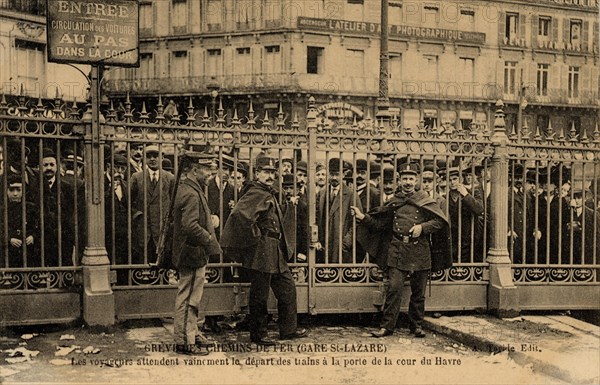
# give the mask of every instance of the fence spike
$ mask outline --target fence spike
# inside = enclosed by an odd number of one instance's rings
[[[0,101],[0,115],[6,115],[8,109],[8,105],[6,99],[5,94],[2,94],[2,97]]]
[[[576,142],[578,139],[579,134],[577,132],[575,128],[575,123],[576,122],[572,121],[571,130],[570,128],[569,137],[570,137],[569,141],[574,142]]]
[[[600,133],[599,129],[598,122],[596,122],[594,131],[593,132],[593,139],[594,143],[600,143]]]

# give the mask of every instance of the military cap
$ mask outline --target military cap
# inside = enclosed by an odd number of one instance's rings
[[[270,171],[277,171],[277,167],[275,159],[271,157],[265,156],[258,156],[256,160],[256,169],[259,171],[265,170]]]
[[[183,155],[183,161],[184,165],[188,165],[197,164],[207,166],[213,165],[216,156],[212,153],[200,151],[186,151]]]
[[[405,164],[401,164],[398,168],[398,172],[400,175],[405,174],[409,174],[418,175],[419,173],[419,168],[418,164],[414,163],[403,163]]]

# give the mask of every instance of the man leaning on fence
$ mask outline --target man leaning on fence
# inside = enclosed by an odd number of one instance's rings
[[[174,325],[176,352],[184,354],[197,355],[207,355],[209,351],[201,349],[208,344],[206,338],[200,334],[197,324],[200,303],[203,293],[206,265],[210,256],[219,255],[221,250],[215,234],[210,212],[204,191],[210,172],[210,166],[213,161],[213,155],[199,152],[187,152],[182,163],[183,171],[185,178],[178,188],[173,211],[173,263],[179,272],[179,276]]]
[[[267,336],[268,311],[267,302],[271,288],[277,300],[280,339],[300,338],[307,335],[306,329],[297,329],[297,305],[295,283],[287,263],[293,256],[283,222],[282,214],[273,186],[276,179],[276,169],[275,159],[261,155],[256,161],[256,181],[249,184],[247,191],[240,199],[232,211],[221,236],[221,242],[225,255],[241,263],[246,268],[251,283],[249,297],[249,310],[251,341],[264,346],[272,346],[277,344]]]
[[[425,290],[430,271],[436,272],[451,266],[451,243],[447,218],[433,198],[423,191],[415,191],[418,174],[418,165],[408,163],[400,165],[400,189],[396,195],[384,205],[364,215],[358,207],[352,206],[352,213],[359,222],[357,229],[357,239],[369,253],[375,257],[379,266],[389,279],[380,330],[372,333],[374,337],[384,337],[393,333],[400,312],[402,289],[406,281],[410,281],[411,291],[409,309],[410,331],[417,337],[421,338],[425,336],[422,327],[425,304]]]

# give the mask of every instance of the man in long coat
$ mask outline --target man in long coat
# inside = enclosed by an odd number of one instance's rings
[[[318,236],[319,242],[317,246],[318,254],[318,262],[337,263],[352,263],[351,247],[353,225],[353,219],[351,215],[350,206],[357,204],[362,208],[360,201],[346,184],[352,166],[344,160],[340,171],[340,158],[332,158],[329,162],[329,169],[328,173],[329,187],[321,189],[317,195],[317,203],[316,214],[318,229]],[[322,255],[326,253],[327,259]]]
[[[171,196],[175,183],[175,176],[169,172],[160,169],[158,146],[152,145],[146,148],[146,156],[147,164],[143,171],[135,172],[131,178],[131,190],[132,206],[133,210],[142,212],[143,216],[139,221],[139,225],[143,229],[136,229],[136,233],[143,235],[135,239],[136,243],[132,245],[138,252],[134,253],[135,257],[132,263],[145,263],[143,257],[144,249],[146,246],[148,262],[152,262],[156,260],[156,248],[158,244],[162,228],[163,219],[169,207]],[[146,230],[146,237],[143,236],[144,232],[144,223]]]
[[[386,296],[380,330],[372,333],[374,337],[384,337],[393,333],[400,311],[402,291],[405,282],[410,280],[411,290],[409,308],[410,330],[417,337],[421,338],[425,336],[422,327],[425,304],[425,289],[430,270],[434,272],[448,268],[452,265],[451,254],[451,240],[447,218],[433,198],[423,191],[415,191],[419,165],[407,163],[402,165],[399,170],[401,188],[395,197],[382,206],[364,215],[359,208],[353,206],[352,210],[359,223],[357,227],[357,239],[370,255],[374,256],[377,262],[389,279],[389,285]]]
[[[297,329],[297,308],[295,283],[287,263],[292,254],[281,212],[273,186],[276,175],[275,159],[263,156],[256,159],[256,181],[251,183],[232,211],[221,236],[221,245],[225,254],[239,263],[246,269],[250,280],[249,309],[251,340],[259,345],[272,346],[277,343],[267,337],[268,312],[267,303],[270,289],[272,289],[277,300],[280,339],[300,338],[307,335],[306,329]]]

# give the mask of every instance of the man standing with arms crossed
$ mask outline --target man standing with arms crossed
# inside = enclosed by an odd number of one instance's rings
[[[273,346],[277,343],[267,336],[268,310],[267,305],[270,287],[272,289],[277,300],[280,340],[301,338],[307,335],[306,329],[297,329],[297,305],[295,283],[287,263],[293,256],[282,222],[282,215],[273,186],[276,179],[276,164],[273,158],[262,156],[256,159],[256,181],[250,183],[246,192],[240,199],[230,214],[221,236],[221,242],[225,255],[240,263],[246,269],[251,283],[249,297],[249,316],[251,341],[259,345]]]
[[[202,297],[205,278],[206,265],[210,256],[219,255],[222,251],[216,238],[210,212],[204,190],[210,174],[210,167],[214,159],[214,155],[197,152],[187,152],[181,163],[182,173],[185,177],[178,187],[173,210],[173,263],[179,273],[178,290],[176,298],[176,308],[174,320],[174,329],[176,352],[181,354],[196,355],[207,355],[209,351],[200,349],[207,345],[205,337],[200,334],[197,325],[200,304]]]
[[[409,308],[410,331],[418,338],[426,337],[422,327],[425,305],[425,290],[430,271],[438,271],[451,266],[450,239],[447,219],[435,200],[423,191],[415,191],[418,174],[418,165],[408,163],[400,166],[400,191],[383,206],[377,208],[365,215],[358,207],[352,207],[352,213],[359,222],[357,229],[357,239],[370,255],[375,256],[378,264],[387,276],[389,281],[380,329],[371,334],[375,337],[384,337],[392,334],[400,312],[402,289],[406,280],[410,281],[411,293]]]

